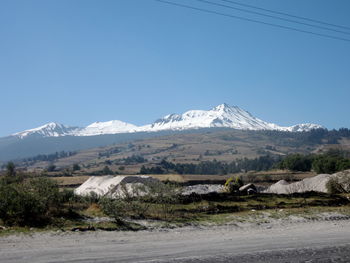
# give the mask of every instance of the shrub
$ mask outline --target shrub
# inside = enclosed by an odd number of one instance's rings
[[[56,166],[54,164],[50,164],[47,168],[48,173],[49,172],[52,172],[56,170]]]
[[[240,187],[244,185],[243,180],[242,181],[241,177],[232,177],[228,179],[227,180],[224,186],[227,192],[232,193],[238,192]]]
[[[178,185],[173,183],[165,183],[155,182],[157,183],[152,183],[148,186],[151,194],[147,197],[153,202],[159,205],[160,213],[158,216],[163,219],[167,219],[171,217],[174,213],[175,208],[175,204],[179,202],[179,198],[180,196],[178,190]]]
[[[6,166],[7,174],[9,176],[14,176],[16,175],[15,164],[12,162],[8,162]]]
[[[99,204],[103,212],[114,219],[117,224],[121,225],[125,224],[124,217],[136,218],[143,218],[149,207],[150,203],[143,202],[144,195],[147,195],[148,193],[147,189],[145,189],[144,185],[133,184],[129,187],[123,183],[121,186],[122,194],[111,197],[104,197],[100,199]]]
[[[110,197],[104,197],[100,199],[99,204],[103,212],[114,219],[117,224],[121,225],[125,225],[125,218],[143,218],[147,217],[150,208],[153,203],[156,207],[156,211],[158,211],[158,217],[164,219],[168,219],[174,211],[174,204],[178,202],[178,192],[176,186],[172,184],[165,184],[158,182],[151,182],[153,183],[139,184],[132,184],[131,187],[124,185],[121,186],[122,191],[121,195]]]
[[[74,166],[72,167],[73,171],[77,171],[81,170],[81,168],[79,164],[76,163],[72,165]]]
[[[9,225],[32,226],[39,226],[47,224],[54,215],[58,213],[61,207],[61,202],[58,185],[52,180],[44,178],[29,178],[12,182],[3,178],[0,183],[0,218],[4,224]]]

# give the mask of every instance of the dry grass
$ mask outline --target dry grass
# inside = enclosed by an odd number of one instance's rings
[[[84,176],[64,177],[53,177],[52,179],[56,181],[59,185],[59,186],[64,187],[80,185],[86,181],[86,180],[90,178],[90,176],[88,176],[84,175]]]
[[[147,175],[160,180],[161,181],[165,181],[180,182],[185,182],[184,176],[177,174],[150,174],[152,175]]]

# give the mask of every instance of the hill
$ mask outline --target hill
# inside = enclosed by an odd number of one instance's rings
[[[259,131],[251,131],[227,129],[200,129],[178,132],[174,132],[170,134],[150,133],[155,136],[140,138],[141,137],[128,138],[129,140],[104,147],[100,147],[83,150],[66,157],[48,161],[22,160],[20,165],[33,169],[45,169],[52,163],[58,168],[72,168],[73,164],[79,164],[81,169],[78,173],[93,173],[100,172],[107,166],[111,171],[126,174],[134,174],[139,172],[142,166],[152,167],[164,159],[173,163],[196,163],[215,160],[226,162],[246,158],[250,159],[262,156],[284,156],[291,153],[304,153],[321,152],[331,148],[336,148],[346,150],[350,150],[350,134],[348,130],[333,131],[321,130],[315,130],[308,132]]]

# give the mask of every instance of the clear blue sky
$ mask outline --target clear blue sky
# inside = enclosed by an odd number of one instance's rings
[[[152,0],[35,0],[0,0],[0,89],[1,93],[0,112],[0,137],[52,121],[70,125],[86,125],[92,122],[117,119],[139,125],[149,123],[168,113],[181,113],[190,109],[208,109],[224,102],[242,107],[261,119],[283,125],[310,122],[322,124],[329,128],[350,127],[350,42],[339,41],[193,11],[163,4]],[[263,0],[236,0],[246,3],[343,25],[350,26],[350,0]],[[171,0],[198,6],[206,6],[194,0]],[[221,11],[253,18],[257,16],[216,8]],[[282,23],[264,17],[264,21]]]

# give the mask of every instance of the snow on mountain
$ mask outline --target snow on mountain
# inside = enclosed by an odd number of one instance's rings
[[[132,124],[116,120],[104,122],[95,122],[83,128],[71,127],[56,123],[49,123],[37,128],[24,131],[13,135],[22,138],[31,135],[35,135],[44,137],[73,136],[90,136],[108,134],[143,132],[153,132],[167,130],[181,130],[205,128],[218,127],[222,127],[246,130],[275,130],[295,132],[309,131],[313,129],[323,128],[321,125],[308,123],[304,124],[298,124],[293,126],[287,127],[280,126],[273,123],[269,123],[255,117],[248,112],[236,106],[230,106],[226,104],[221,104],[207,111],[203,110],[191,110],[181,114],[171,114],[159,119],[153,123],[139,127]]]
[[[108,134],[127,133],[136,131],[137,127],[138,126],[117,120],[111,120],[113,121],[101,122],[95,122],[83,128],[77,127],[71,127],[56,123],[52,122],[36,128],[23,131],[12,135],[22,139],[28,136],[52,137],[67,136],[90,136]]]
[[[179,130],[217,127],[224,127],[245,130],[270,130],[293,131],[306,131],[317,128],[322,128],[322,126],[315,124],[301,124],[289,127],[284,127],[271,123],[266,122],[253,116],[248,112],[236,106],[230,106],[226,104],[221,104],[208,111],[200,110],[192,110],[180,115],[176,114],[170,114],[156,121],[152,124],[143,126],[138,129],[140,131],[146,131]]]
[[[282,130],[287,131],[294,132],[298,132],[309,131],[315,129],[320,129],[324,128],[323,126],[316,124],[308,123],[304,123],[306,124],[298,124],[293,126],[287,127],[282,127]]]
[[[32,129],[25,130],[25,131],[13,134],[13,136],[15,136],[21,139],[30,135],[34,135],[42,137],[56,137],[68,135],[77,130],[77,127],[71,127],[63,125],[58,123],[52,122],[51,122],[42,126]]]
[[[137,128],[135,125],[124,122],[117,120],[111,120],[113,121],[101,122],[95,122],[91,124],[86,127],[81,129],[73,134],[75,136],[91,136],[96,135],[111,134],[124,133],[135,132]]]
[[[222,104],[208,111],[200,110],[190,110],[180,115],[176,114],[168,115],[156,121],[150,125],[143,126],[143,130],[148,131],[173,130],[179,130],[214,127],[226,127],[238,129],[258,130],[267,129],[275,129],[274,124],[270,124],[254,117],[248,112],[243,110],[236,106],[230,106],[226,104]]]

